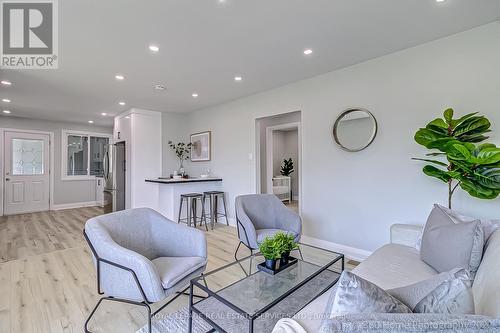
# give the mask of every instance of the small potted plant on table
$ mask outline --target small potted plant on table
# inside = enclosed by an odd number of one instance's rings
[[[274,237],[266,237],[263,241],[259,246],[259,250],[265,259],[265,266],[269,269],[275,271],[277,268],[277,261],[281,256],[281,249],[278,243]]]
[[[298,248],[298,244],[295,241],[295,235],[288,233],[283,232],[279,232],[275,234],[275,239],[280,249],[280,254],[281,252],[280,259],[281,257],[280,263],[281,265],[285,265],[289,263],[290,256],[290,252]]]

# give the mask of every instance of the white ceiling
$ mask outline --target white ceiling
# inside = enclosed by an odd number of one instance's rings
[[[13,81],[12,87],[0,87],[0,98],[9,98],[13,101],[7,105],[14,116],[81,122],[92,120],[99,125],[112,125],[111,117],[101,117],[101,111],[113,115],[131,107],[162,111],[187,112],[235,99],[400,50],[497,20],[500,16],[500,0],[447,0],[441,4],[431,0],[228,0],[217,0],[59,0],[59,70],[1,70],[0,78]],[[152,54],[147,48],[152,42],[160,47],[159,54]],[[168,89],[157,93],[152,87],[157,83],[164,83]],[[123,73],[127,78],[120,82],[114,79],[115,73]],[[311,56],[304,56],[303,51],[306,47],[315,50]],[[238,74],[243,76],[243,81],[236,83],[232,78]],[[126,107],[117,105],[120,100],[128,102]],[[200,93],[197,99],[190,97],[193,92]]]

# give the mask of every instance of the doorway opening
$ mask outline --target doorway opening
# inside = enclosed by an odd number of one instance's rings
[[[257,193],[261,193],[274,194],[287,206],[300,214],[301,210],[301,139],[301,112],[297,111],[268,117],[260,118],[256,119],[257,141],[256,151],[257,155]]]

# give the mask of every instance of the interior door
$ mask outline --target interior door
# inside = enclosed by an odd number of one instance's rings
[[[49,210],[50,177],[49,172],[50,159],[49,156],[49,135],[41,134],[6,131],[4,139],[4,178],[5,182],[4,191],[4,214],[7,215]]]

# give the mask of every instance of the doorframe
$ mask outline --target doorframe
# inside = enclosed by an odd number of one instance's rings
[[[49,210],[53,210],[54,200],[54,162],[55,158],[54,153],[54,132],[23,129],[9,128],[0,128],[0,154],[2,161],[0,164],[0,190],[0,216],[4,216],[4,202],[5,182],[4,165],[5,161],[4,156],[5,132],[17,132],[33,134],[38,134],[49,135],[49,202]]]
[[[291,122],[293,123],[288,123],[271,126],[266,128],[266,182],[267,186],[266,191],[269,194],[272,187],[273,167],[273,131],[288,129],[292,128],[296,128],[298,133],[298,176],[299,182],[298,180],[299,212],[303,211],[302,210],[302,144],[302,135],[301,122]],[[259,171],[259,184],[262,176]]]

